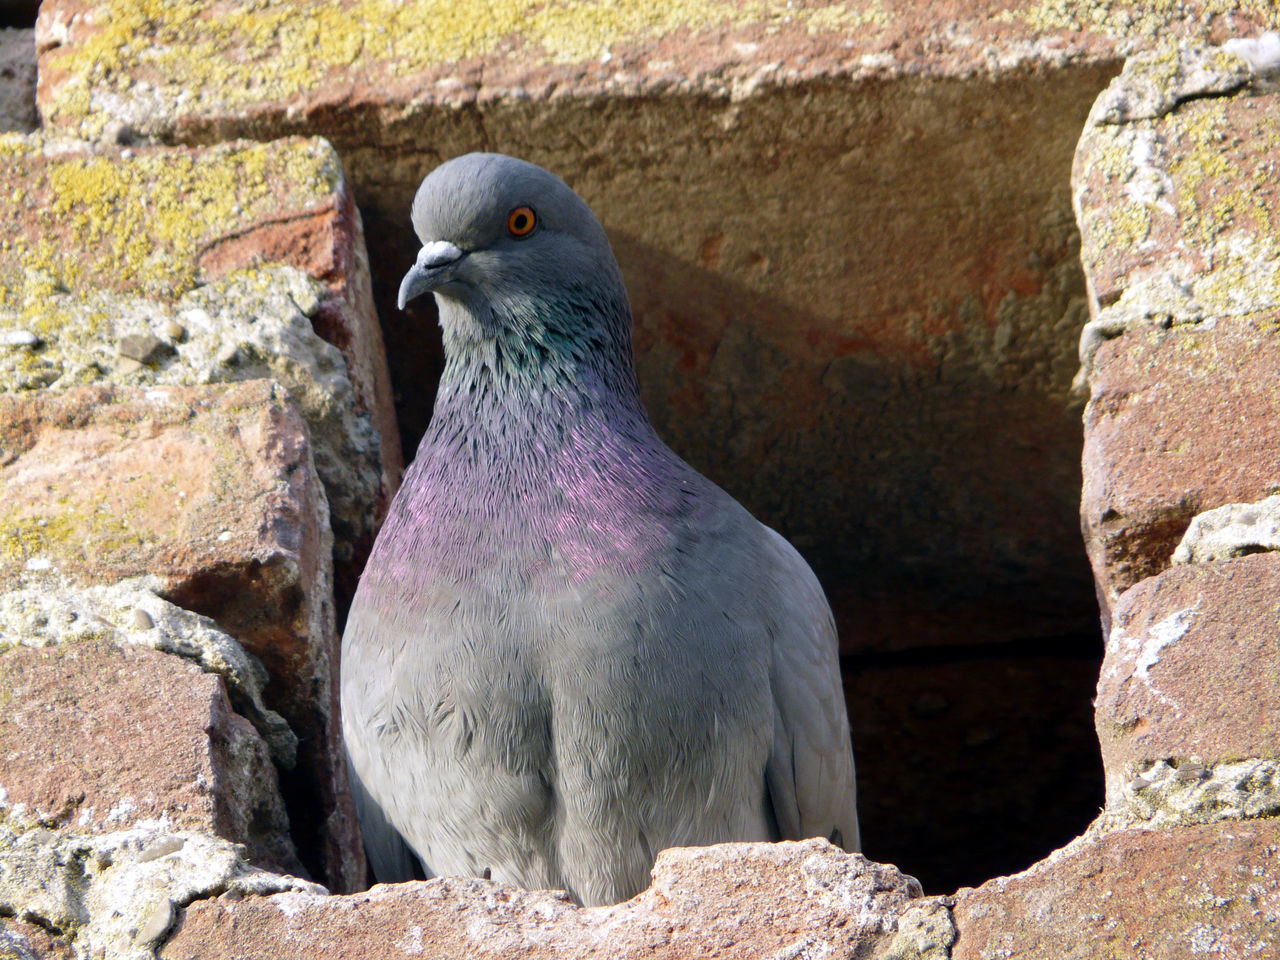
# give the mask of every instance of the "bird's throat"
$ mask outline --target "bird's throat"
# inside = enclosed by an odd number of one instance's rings
[[[446,361],[439,388],[435,415],[470,413],[477,415],[515,411],[535,415],[546,399],[554,399],[566,414],[574,407],[604,404],[622,410],[640,407],[632,350],[630,312],[625,299],[604,303],[571,295],[551,301],[523,297],[486,303],[479,311],[457,302],[440,302]]]

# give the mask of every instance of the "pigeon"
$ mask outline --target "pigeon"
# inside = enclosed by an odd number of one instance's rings
[[[621,273],[603,228],[584,201],[557,176],[533,164],[500,154],[473,153],[447,161],[426,176],[412,203],[412,224],[423,246],[399,289],[399,306],[430,291],[437,303],[446,357],[431,421],[375,542],[353,599],[341,649],[341,716],[355,803],[374,878],[385,883],[444,874],[483,877],[528,888],[559,888],[583,905],[617,904],[645,890],[656,855],[667,847],[819,837],[858,851],[854,764],[832,613],[814,573],[791,545],[660,440],[643,407],[634,365],[631,310]]]

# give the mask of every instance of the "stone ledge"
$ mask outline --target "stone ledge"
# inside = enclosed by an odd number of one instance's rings
[[[1216,48],[1178,46],[1128,60],[1122,73],[1095,102],[1077,149],[1073,172],[1073,200],[1083,237],[1082,258],[1090,284],[1090,319],[1081,336],[1081,384],[1088,381],[1098,344],[1129,329],[1218,320],[1280,309],[1274,278],[1280,268],[1280,249],[1270,228],[1270,213],[1280,199],[1271,171],[1280,148],[1280,123],[1275,122],[1276,88],[1267,59],[1240,55],[1262,41],[1238,41]]]
[[[586,958],[671,960],[693,956],[732,958],[839,956],[943,958],[955,935],[944,905],[921,897],[917,882],[895,870],[814,840],[800,843],[742,844],[668,850],[658,855],[652,887],[632,900],[613,907],[580,908],[554,892],[522,890],[473,878],[440,878],[425,882],[375,886],[367,893],[339,898],[299,894],[228,901],[222,898],[196,902],[186,910],[159,956],[172,960],[234,956],[243,960],[331,955],[350,957]]]
[[[40,105],[46,123],[93,137],[125,127],[142,136],[227,137],[248,130],[333,119],[335,101],[355,110],[370,106],[386,115],[381,126],[404,126],[413,113],[439,102],[453,107],[493,99],[648,96],[676,92],[744,99],[762,85],[853,75],[882,77],[921,72],[959,77],[1083,59],[1114,58],[1135,43],[1150,43],[1173,29],[1221,37],[1276,24],[1275,12],[1255,7],[1225,11],[1210,0],[1154,12],[1135,0],[1108,0],[1077,12],[1071,5],[1023,0],[994,5],[983,0],[950,3],[944,21],[926,0],[905,3],[705,0],[656,7],[634,0],[602,6],[572,0],[548,6],[522,0],[491,3],[482,19],[420,1],[390,6],[366,2],[340,12],[318,0],[304,0],[275,9],[185,1],[144,9],[126,0],[59,0],[43,4],[36,30],[41,59]]]

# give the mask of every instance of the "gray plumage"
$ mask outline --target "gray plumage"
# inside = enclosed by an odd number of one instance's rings
[[[345,739],[366,846],[379,881],[409,879],[417,859],[428,874],[486,875],[527,887],[563,888],[586,905],[619,902],[644,889],[656,853],[669,846],[821,836],[858,850],[854,771],[831,613],[814,574],[788,543],[673,453],[655,434],[640,401],[633,365],[630,306],[605,233],[586,205],[559,179],[532,164],[495,154],[471,154],[441,165],[425,179],[414,200],[412,221],[424,248],[401,286],[401,302],[429,291],[436,295],[447,356],[433,417],[371,554],[354,600],[342,645],[341,702]]]

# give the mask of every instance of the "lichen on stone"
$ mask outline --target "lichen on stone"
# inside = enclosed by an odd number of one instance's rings
[[[12,191],[10,215],[20,226],[10,231],[0,252],[0,310],[22,316],[38,315],[49,294],[105,289],[151,297],[174,298],[188,291],[199,279],[201,255],[217,240],[238,234],[264,220],[278,219],[285,205],[292,216],[331,202],[343,179],[340,161],[329,146],[318,140],[223,144],[203,150],[115,150],[97,154],[36,135],[29,137],[0,137],[0,151],[7,161],[0,173],[0,194]]]
[[[952,947],[959,936],[950,907],[949,899],[931,897],[907,907],[896,920],[896,929],[886,945],[877,944],[871,956],[872,960],[950,960]]]
[[[23,318],[24,327],[39,332],[39,347],[0,348],[0,390],[60,389],[102,381],[134,386],[195,385],[271,378],[284,386],[309,427],[317,471],[324,484],[335,535],[335,556],[342,561],[351,555],[352,545],[374,530],[374,509],[381,487],[380,442],[368,413],[359,410],[342,353],[315,333],[310,318],[319,311],[328,292],[323,284],[292,266],[266,266],[234,272],[214,282],[194,287],[175,300],[153,299],[101,290],[85,294],[49,293],[39,313]],[[172,348],[145,365],[119,356],[121,338],[148,333]],[[16,550],[22,545],[0,541],[0,550]],[[23,533],[29,539],[39,537],[40,529]],[[0,330],[7,322],[0,313]]]
[[[1133,45],[1140,41],[1156,40],[1167,34],[1171,22],[1198,19],[1204,22],[1215,16],[1251,15],[1267,25],[1280,27],[1280,12],[1271,0],[1198,0],[1194,4],[1184,0],[1036,0],[1020,8],[1015,6],[995,16],[1007,20],[1020,20],[1039,30],[1097,31]]]
[[[1280,814],[1280,761],[1273,759],[1250,759],[1206,765],[1193,758],[1142,762],[1135,765],[1128,780],[1121,788],[1119,800],[1110,804],[1098,827],[1104,831],[1140,826],[1159,827],[1175,825],[1207,824],[1224,820],[1266,817]]]
[[[437,65],[457,63],[517,49],[526,61],[565,64],[606,57],[611,46],[686,31],[756,24],[777,25],[794,22],[813,32],[866,28],[887,23],[890,15],[882,0],[849,0],[834,4],[798,4],[780,0],[705,0],[655,4],[647,0],[596,3],[583,0],[489,0],[464,5],[444,0],[354,0],[341,4],[312,0],[300,3],[230,5],[201,0],[100,0],[87,15],[94,23],[72,44],[45,54],[49,68],[66,73],[44,107],[46,123],[77,129],[81,135],[97,139],[119,124],[151,135],[191,108],[194,97],[225,111],[244,111],[261,104],[287,101],[316,91],[332,74],[356,66],[392,81]]]
[[[1137,56],[1096,102],[1078,150],[1075,204],[1083,235],[1082,254],[1089,272],[1111,269],[1108,260],[1134,261],[1127,275],[1107,281],[1121,294],[1115,302],[1093,303],[1093,317],[1081,332],[1078,391],[1088,383],[1095,354],[1101,343],[1126,331],[1258,316],[1280,309],[1280,246],[1270,206],[1275,174],[1268,159],[1280,148],[1280,125],[1274,124],[1274,110],[1260,109],[1247,114],[1253,125],[1242,129],[1233,100],[1261,94],[1253,63],[1223,48],[1180,44]]]
[[[156,948],[166,937],[181,909],[198,899],[221,895],[267,895],[283,891],[325,895],[324,887],[293,877],[272,873],[248,865],[239,846],[216,837],[151,825],[102,834],[81,834],[31,827],[0,804],[0,914],[34,922],[70,940],[78,956],[120,960],[154,960]]]

